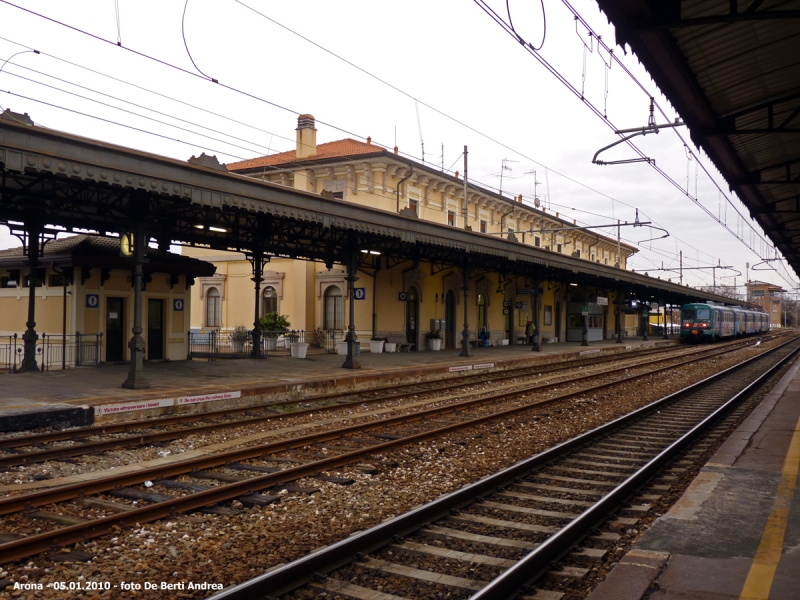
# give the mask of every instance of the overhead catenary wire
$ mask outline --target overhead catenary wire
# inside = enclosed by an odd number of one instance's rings
[[[443,112],[438,110],[423,102],[424,105],[486,138],[493,142],[505,147],[515,153],[561,176],[593,192],[613,200],[614,198],[564,174],[552,169],[541,163],[510,147]],[[112,43],[103,38],[87,32],[75,27],[16,5],[6,0],[2,0],[3,3],[22,10],[98,40],[107,43]],[[141,52],[135,51],[128,48],[122,48],[127,51],[190,75],[197,77],[197,74]],[[233,91],[292,113],[297,114],[297,112],[273,102],[230,86],[222,86]],[[323,121],[318,122],[322,124],[356,137],[364,138],[347,130]],[[617,200],[623,205],[631,207],[627,203]],[[181,143],[187,143],[180,140]]]
[[[531,44],[524,41],[484,0],[473,0],[494,21],[510,35],[516,39],[526,51],[530,54],[600,118],[616,132],[617,128],[601,112],[554,67],[535,50]],[[713,212],[692,196],[688,189],[684,189],[667,173],[652,161],[648,164],[667,181],[682,192],[699,207],[711,217],[714,218]],[[626,144],[641,157],[646,158],[643,152],[631,141],[627,139]],[[740,241],[761,257],[761,253],[758,251],[741,236],[734,234]],[[598,38],[581,17],[581,22],[586,26],[591,36]],[[794,282],[776,270],[778,275],[794,286]],[[572,10],[576,17],[580,18],[577,12],[564,0],[565,4]],[[757,234],[767,247],[769,244],[761,235]],[[718,188],[718,185],[704,168],[705,172]],[[617,57],[612,55],[612,59],[621,63]],[[733,233],[728,227],[721,223],[724,228]],[[625,72],[632,76],[627,68]],[[645,92],[644,87],[640,85]]]

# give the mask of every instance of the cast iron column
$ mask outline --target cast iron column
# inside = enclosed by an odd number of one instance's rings
[[[36,273],[39,262],[40,244],[40,228],[32,225],[27,231],[27,249],[29,269],[28,315],[26,324],[27,328],[22,337],[24,342],[24,353],[21,371],[28,372],[38,370],[36,359],[36,344],[38,336],[35,330],[35,307]]]
[[[347,265],[348,275],[347,279],[348,283],[349,309],[349,319],[348,332],[346,337],[347,347],[347,355],[342,367],[352,369],[360,369],[360,364],[355,358],[355,308],[354,287],[355,283],[358,279],[356,276],[357,268],[358,252],[354,250],[350,252]]]
[[[581,346],[588,346],[588,320],[589,318],[587,311],[587,315],[583,315],[582,339]],[[584,286],[583,295],[583,307],[588,308],[587,297],[587,293],[586,286]]]
[[[134,235],[134,319],[132,331],[133,335],[128,344],[130,351],[130,367],[128,377],[121,387],[128,389],[145,389],[150,388],[150,384],[144,377],[144,362],[145,342],[142,336],[143,329],[142,322],[142,299],[143,265],[146,261],[144,254],[148,242],[143,226],[137,225]]]
[[[622,344],[622,322],[623,314],[622,305],[623,307],[622,298],[622,294],[618,290],[617,295],[617,303],[616,328],[617,338],[616,343]]]
[[[469,330],[468,307],[469,276],[470,272],[469,262],[465,262],[462,268],[462,272],[464,299],[464,328],[462,332],[462,339],[460,357],[470,357],[471,355],[469,351],[469,338],[470,332]]]
[[[255,283],[255,298],[254,327],[252,333],[252,340],[253,346],[251,354],[252,358],[262,358],[261,346],[260,313],[261,284],[263,281],[263,274],[264,260],[263,253],[261,249],[254,250],[250,259],[254,276],[251,280]]]
[[[540,308],[539,281],[535,280],[533,281],[535,293],[533,297],[533,327],[534,325],[533,334],[532,352],[541,352],[540,335]]]
[[[669,338],[667,326],[667,304],[665,301],[664,304],[663,322],[664,330],[664,339],[668,339]]]
[[[640,314],[642,318],[643,328],[643,341],[648,341],[648,336],[649,314],[649,304],[647,310],[645,310],[643,302],[640,306]]]

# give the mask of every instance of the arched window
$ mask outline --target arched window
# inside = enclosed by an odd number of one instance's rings
[[[269,313],[278,313],[278,294],[274,287],[268,286],[263,290],[262,297],[262,316],[263,316]]]
[[[206,300],[206,327],[220,327],[221,306],[220,297],[220,293],[218,289],[214,287],[207,289]]]
[[[324,293],[324,321],[323,328],[326,330],[343,330],[343,299],[341,289],[337,286],[329,286]]]
[[[485,298],[483,294],[478,294],[477,298],[478,310],[478,322],[477,324],[479,331],[486,326],[486,313]]]

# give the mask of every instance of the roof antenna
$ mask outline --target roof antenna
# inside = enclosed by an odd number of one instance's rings
[[[425,158],[424,143],[421,126],[421,122],[419,112],[418,103],[415,99],[415,104],[417,120],[420,140],[421,146],[422,158],[422,162],[425,163]]]

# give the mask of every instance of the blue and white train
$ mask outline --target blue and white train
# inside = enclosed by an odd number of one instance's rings
[[[768,314],[763,310],[755,308],[728,307],[709,303],[694,303],[681,306],[681,325],[680,338],[682,342],[713,341],[719,339],[740,337],[745,335],[767,333],[770,327]]]

